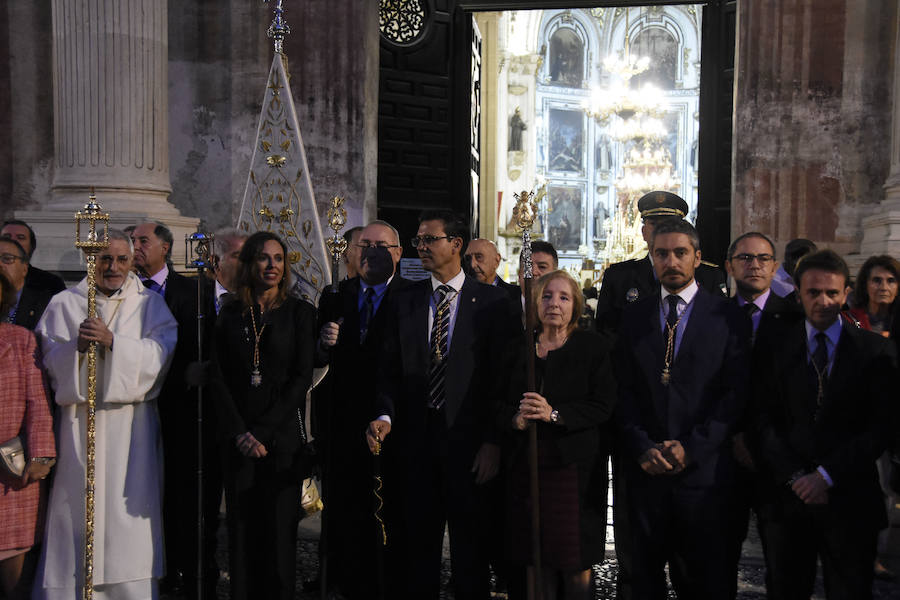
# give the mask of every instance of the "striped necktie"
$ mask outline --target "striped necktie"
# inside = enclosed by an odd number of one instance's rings
[[[431,366],[429,372],[429,406],[434,409],[439,409],[443,406],[445,399],[445,392],[444,388],[450,318],[450,308],[451,302],[456,292],[450,286],[442,285],[434,291],[434,300],[436,308],[430,339]]]

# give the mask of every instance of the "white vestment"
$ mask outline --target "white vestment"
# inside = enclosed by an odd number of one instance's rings
[[[94,598],[155,598],[156,578],[163,576],[162,502],[162,452],[156,401],[176,344],[177,324],[161,295],[145,288],[135,274],[129,273],[121,289],[109,297],[98,291],[96,297],[98,315],[113,333],[112,351],[97,347],[94,546],[93,570]],[[87,315],[87,285],[84,279],[78,286],[54,295],[36,328],[58,409],[58,458],[48,508],[43,547],[33,598],[78,598],[83,581],[85,506],[87,355],[77,351],[78,328]]]

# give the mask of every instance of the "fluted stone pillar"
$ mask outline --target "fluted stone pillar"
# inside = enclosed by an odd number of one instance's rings
[[[897,41],[894,45],[893,97],[892,101],[891,156],[890,172],[884,184],[885,196],[877,213],[863,220],[863,239],[859,253],[864,257],[876,254],[888,254],[892,256],[900,256],[900,18],[895,23]],[[896,3],[900,11],[900,2]]]
[[[167,0],[52,0],[52,65],[54,125],[54,172],[50,197],[41,211],[19,211],[16,216],[32,223],[38,234],[39,243],[35,261],[37,265],[76,273],[82,268],[80,254],[72,249],[72,213],[84,205],[91,188],[95,189],[99,203],[111,214],[113,226],[123,226],[147,219],[161,220],[172,229],[176,239],[173,259],[183,265],[183,235],[196,227],[197,219],[185,217],[166,199],[171,191],[168,159]]]

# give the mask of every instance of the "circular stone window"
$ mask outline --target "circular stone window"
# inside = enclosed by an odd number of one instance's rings
[[[426,19],[425,0],[380,0],[380,30],[382,35],[393,43],[401,45],[409,45],[416,41],[421,35],[424,29]]]

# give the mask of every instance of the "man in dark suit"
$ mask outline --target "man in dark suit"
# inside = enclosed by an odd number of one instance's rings
[[[158,400],[164,455],[164,497],[163,508],[167,574],[162,586],[165,591],[184,592],[193,598],[196,588],[197,538],[197,446],[196,395],[185,380],[187,366],[197,360],[197,281],[178,274],[169,262],[174,241],[171,231],[162,223],[146,222],[137,225],[132,233],[134,248],[134,265],[145,287],[162,295],[178,324],[178,338],[172,362]],[[211,568],[205,576],[204,587],[214,593],[215,580]]]
[[[37,246],[37,240],[33,230],[26,222],[19,220],[6,220],[0,230],[0,237],[9,238],[18,242],[26,252],[30,263]],[[45,271],[29,264],[28,273],[26,277],[25,286],[34,290],[52,295],[66,289],[65,283],[58,275]]]
[[[604,271],[595,315],[597,331],[613,336],[618,333],[623,307],[644,297],[657,294],[659,290],[659,282],[654,270],[651,254],[641,259],[633,259],[611,265]],[[655,191],[645,195],[638,201],[638,209],[643,220],[642,234],[645,241],[649,244],[655,227],[661,223],[671,219],[682,220],[688,212],[687,203],[677,195],[667,192]],[[716,295],[724,296],[726,289],[725,275],[719,267],[712,263],[701,261],[693,274],[699,286]]]
[[[25,249],[16,241],[10,238],[0,238],[0,270],[7,278],[16,295],[16,302],[5,315],[0,315],[4,321],[22,326],[33,331],[54,293],[45,288],[28,287],[27,282],[27,274],[30,270],[29,257]]]
[[[748,378],[749,324],[734,304],[698,286],[693,274],[700,262],[699,241],[694,227],[680,219],[670,219],[656,226],[650,245],[661,293],[638,300],[624,310],[617,351],[619,391],[618,430],[618,473],[629,502],[616,498],[616,542],[625,541],[632,555],[625,596],[638,599],[666,598],[665,563],[679,598],[728,598],[733,587],[738,565],[731,559],[727,536],[721,534],[730,524],[736,470],[730,440],[734,425],[742,415]]]
[[[760,348],[765,348],[779,340],[787,323],[802,317],[798,306],[774,293],[770,286],[777,267],[775,246],[769,238],[760,232],[748,232],[734,239],[727,252],[726,270],[735,282],[736,294],[732,300],[747,315],[752,327],[751,342],[755,351]],[[748,426],[746,412],[732,439],[735,457],[738,462],[738,485],[735,500],[735,517],[733,533],[733,543],[734,561],[739,560],[749,524],[750,511],[757,508],[758,474],[753,457],[755,453],[748,448],[745,432]]]
[[[365,434],[371,450],[381,441],[393,447],[398,475],[394,482],[400,489],[394,508],[393,562],[401,571],[393,581],[398,588],[391,597],[435,598],[439,596],[441,549],[445,524],[449,525],[453,585],[456,597],[476,600],[489,598],[488,546],[484,484],[498,473],[500,448],[496,410],[501,380],[490,369],[518,325],[511,321],[507,295],[464,274],[460,264],[469,232],[462,218],[443,210],[423,213],[414,243],[423,265],[432,276],[398,291],[391,298],[376,400],[376,410]]]
[[[402,253],[398,230],[384,221],[374,221],[362,229],[357,239],[359,262],[355,269],[359,276],[341,282],[337,293],[324,293],[320,301],[319,314],[320,328],[317,367],[328,365],[328,374],[315,391],[315,402],[322,422],[315,438],[322,454],[326,530],[322,532],[326,548],[328,591],[347,598],[370,598],[374,596],[376,540],[378,525],[374,517],[373,461],[362,435],[372,417],[379,356],[384,340],[387,307],[392,295],[411,282],[394,273]]]
[[[794,276],[805,317],[789,326],[782,338],[766,346],[752,390],[754,420],[761,465],[767,481],[760,509],[761,526],[764,531],[768,597],[774,600],[808,598],[812,594],[818,558],[822,564],[828,599],[870,599],[878,531],[888,523],[875,463],[896,431],[896,353],[892,341],[854,326],[840,318],[840,310],[849,292],[849,271],[843,260],[833,251],[823,250],[804,257],[797,265]]]

